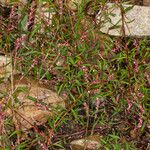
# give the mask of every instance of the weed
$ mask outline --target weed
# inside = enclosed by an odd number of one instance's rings
[[[30,7],[30,12],[28,15],[29,4],[18,10],[18,15],[15,7],[11,7],[9,17],[5,18],[1,18],[0,23],[1,27],[0,32],[0,53],[4,54],[11,55],[13,59],[13,68],[22,73],[22,76],[32,76],[40,81],[43,80],[49,82],[53,85],[53,89],[67,98],[66,107],[60,114],[56,114],[53,118],[49,118],[47,123],[41,126],[35,127],[28,131],[21,131],[16,129],[11,117],[6,114],[7,107],[12,107],[10,104],[11,95],[6,95],[0,99],[0,131],[1,135],[0,138],[1,148],[6,149],[48,149],[69,148],[69,143],[71,140],[81,138],[89,135],[96,134],[102,135],[101,143],[104,149],[145,149],[148,147],[149,137],[149,86],[150,82],[149,75],[149,39],[135,39],[125,38],[125,39],[110,37],[101,33],[99,29],[99,25],[95,24],[93,14],[91,17],[89,14],[96,11],[106,1],[97,1],[91,5],[93,9],[89,9],[89,5],[81,4],[76,12],[71,11],[61,0],[59,5],[52,1],[47,1],[49,12],[54,12],[53,17],[47,20],[41,15],[42,17],[35,16],[35,8]],[[47,24],[47,21],[51,21],[51,24]],[[49,85],[47,88],[51,88]],[[17,22],[15,21],[17,17]]]

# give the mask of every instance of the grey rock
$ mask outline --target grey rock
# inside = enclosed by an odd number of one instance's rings
[[[93,136],[89,136],[85,138],[72,141],[70,144],[70,146],[71,150],[84,150],[82,149],[87,150],[96,150],[100,149],[101,145],[100,138],[101,140],[101,136],[97,135],[91,135]]]
[[[78,6],[81,4],[82,0],[67,0],[66,4],[68,7],[69,8],[72,10],[75,10],[73,11],[77,10]]]
[[[42,3],[39,3],[37,8],[36,10],[35,23],[41,23],[41,25],[43,28],[47,26],[50,26],[52,23],[53,16],[55,15],[55,11],[54,10],[49,3],[45,2],[40,2]],[[40,30],[40,32],[45,32],[42,30]]]
[[[12,100],[12,104],[5,110],[8,115],[13,117],[13,121],[17,128],[22,129],[20,130],[25,130],[29,129],[33,127],[33,125],[41,125],[48,121],[48,117],[53,117],[54,114],[59,114],[61,109],[61,108],[65,108],[65,102],[63,98],[61,97],[55,92],[45,87],[37,81],[31,78],[23,78],[20,76],[16,76],[16,79],[14,76],[13,88],[15,89],[12,89],[12,83],[8,82],[4,84],[0,84],[1,89],[0,90],[0,97],[4,98],[7,96],[11,97]]]
[[[133,37],[137,37],[150,36],[150,7],[143,6],[139,6],[135,5],[136,6],[128,5],[122,5],[125,11],[125,9],[129,9],[124,16],[124,23],[122,23],[122,19],[120,5],[118,4],[109,3],[105,6],[104,6],[103,10],[101,10],[97,16],[97,23],[99,23],[103,22],[103,25],[100,30],[104,33],[115,36],[122,36],[123,34],[123,29],[122,31],[123,26],[125,30],[125,35],[128,36]],[[132,8],[130,9],[128,8]],[[106,15],[107,13],[107,17]]]
[[[13,3],[12,0],[0,0],[0,4],[5,5],[3,6],[8,6],[12,4]],[[17,1],[17,3],[21,3],[25,4],[29,1],[27,0],[18,0],[13,2],[15,2],[15,5]]]

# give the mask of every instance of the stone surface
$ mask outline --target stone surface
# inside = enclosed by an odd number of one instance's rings
[[[72,10],[75,10],[73,11],[77,10],[78,6],[81,4],[82,0],[67,0],[66,3],[66,4],[68,7],[69,8]]]
[[[12,95],[13,99],[12,108],[14,109],[7,109],[6,111],[9,116],[13,115],[13,120],[16,126],[21,129],[23,130],[30,129],[35,123],[35,125],[39,125],[43,124],[47,121],[48,117],[52,117],[55,114],[59,113],[59,108],[61,107],[65,108],[65,103],[63,98],[59,96],[58,95],[58,94],[49,89],[48,89],[41,85],[36,81],[30,78],[26,78],[20,79],[20,77],[17,77],[14,81],[14,89],[12,93],[11,84],[8,83],[1,85],[0,93],[0,97],[2,97]]]
[[[127,36],[136,37],[150,36],[150,7],[140,6],[135,5],[132,9],[132,6],[133,5],[123,5],[124,9],[128,9],[130,6],[131,10],[127,11],[124,18],[126,23],[124,24],[126,37]],[[105,22],[103,27],[100,30],[104,33],[115,36],[121,36],[123,35],[122,28],[122,20],[121,13],[119,5],[117,5],[112,3],[108,3],[102,11],[100,11],[97,17],[97,22]],[[103,15],[107,13],[108,14],[114,14],[112,15],[106,16]],[[116,28],[117,27],[119,28]]]
[[[102,136],[97,135],[94,135],[90,136],[86,138],[72,141],[70,144],[70,146],[71,150],[96,150],[100,149],[101,145],[100,141],[101,137]]]
[[[9,0],[0,0],[0,5],[7,6],[7,7],[13,4],[13,3],[17,4],[16,3],[20,4],[24,4],[24,5],[29,1],[25,0],[13,0],[15,1]]]
[[[125,18],[125,32],[126,36],[135,37],[140,37],[140,38],[144,36],[150,36],[150,7],[146,7],[149,6],[150,6],[150,0],[143,0],[143,2],[140,0],[131,0],[130,2],[134,4],[145,5],[143,6],[138,6],[136,5],[132,8],[133,5],[129,5],[123,4],[124,9],[133,8],[127,12],[126,11]],[[97,17],[98,20],[101,20],[101,22],[105,22],[101,30],[104,33],[115,36],[122,36],[122,25],[120,8],[118,4],[110,3],[107,4],[107,5],[103,7],[103,8],[99,13]],[[81,1],[79,0],[70,0],[72,1],[67,1],[67,7],[68,5],[70,9],[75,10],[77,9],[77,6],[81,4]],[[113,15],[109,15],[107,14],[113,13]],[[118,28],[114,28],[116,24]],[[74,2],[78,4],[76,5],[74,3]],[[115,1],[116,0],[112,1],[115,2]],[[110,22],[111,19],[111,24]],[[105,15],[106,13],[107,15]]]
[[[1,54],[0,59],[0,78],[7,78],[11,75],[12,71],[12,69],[11,58],[6,56],[2,56]]]
[[[35,21],[37,23],[41,22],[41,24],[42,28],[47,27],[52,24],[52,19],[55,13],[53,8],[50,4],[45,2],[41,2],[40,4],[39,2],[38,8],[37,6]],[[42,30],[41,32],[43,32]]]
[[[150,6],[150,0],[143,0],[143,5],[148,6]]]

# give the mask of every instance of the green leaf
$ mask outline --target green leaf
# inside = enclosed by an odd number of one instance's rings
[[[133,9],[134,5],[133,6],[129,6],[123,10],[126,12],[131,11],[129,10]]]
[[[21,19],[20,26],[21,30],[23,30],[24,31],[27,23],[28,17],[27,13],[26,16],[25,14],[22,20]]]

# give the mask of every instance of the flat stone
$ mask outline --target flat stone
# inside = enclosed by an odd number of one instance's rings
[[[139,6],[135,5],[136,6],[122,4],[124,5],[123,6],[124,10],[130,8],[132,8],[126,12],[124,17],[124,21],[125,35],[128,36],[133,37],[137,37],[150,36],[150,7],[143,6]],[[119,4],[109,3],[105,6],[104,6],[103,10],[101,10],[97,16],[97,22],[100,22],[98,23],[104,22],[103,25],[100,30],[101,31],[104,33],[115,36],[121,36],[123,35],[122,28],[123,25],[122,20],[121,13],[120,9]],[[105,14],[110,14],[110,13],[114,15],[110,15],[106,16]]]
[[[100,149],[101,145],[100,141],[101,137],[102,136],[96,135],[91,135],[93,136],[89,136],[85,138],[72,141],[70,144],[70,146],[71,150],[84,150],[82,149],[87,150],[96,150]]]
[[[78,6],[81,5],[82,0],[67,0],[66,4],[68,7],[69,8],[72,10],[75,10],[73,11],[77,10]]]
[[[12,67],[11,58],[9,57],[0,55],[0,78],[7,78],[11,75],[12,71]]]
[[[52,19],[55,13],[54,10],[49,3],[45,2],[41,2],[40,4],[39,2],[38,8],[37,6],[36,13],[35,22],[38,23],[42,21],[41,25],[42,25],[44,26],[42,27],[47,26],[52,24]]]
[[[17,4],[15,3],[21,3],[25,4],[29,1],[27,0],[18,0],[14,1],[10,0],[0,0],[0,4],[5,5],[3,6],[8,6],[12,4],[13,3]]]
[[[8,115],[13,117],[13,121],[18,128],[22,130],[24,130],[29,129],[33,127],[33,125],[41,125],[47,122],[47,121],[49,117],[53,117],[54,114],[56,114],[60,113],[61,108],[65,108],[65,102],[63,98],[61,97],[55,92],[43,86],[36,81],[31,78],[24,78],[22,79],[20,77],[14,78],[14,89],[12,94],[12,87],[10,83],[0,84],[1,87],[0,92],[0,97],[4,97],[8,95],[12,95],[11,97],[13,98],[12,102],[13,102],[11,107],[13,107],[13,109],[6,109],[6,112]]]

